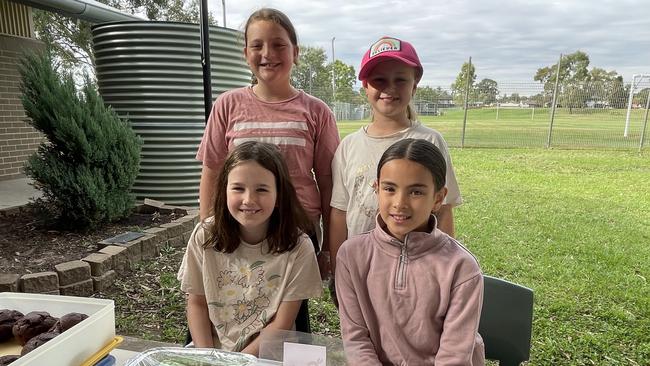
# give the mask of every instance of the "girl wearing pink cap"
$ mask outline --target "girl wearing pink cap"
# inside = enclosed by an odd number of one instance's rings
[[[449,235],[454,237],[454,225],[452,208],[462,203],[459,189],[446,143],[440,133],[423,125],[416,119],[416,115],[410,104],[423,73],[422,65],[413,46],[408,42],[389,37],[383,37],[373,44],[363,56],[359,76],[372,109],[372,123],[345,137],[337,149],[332,164],[333,187],[331,205],[329,239],[331,262],[335,266],[338,249],[347,238],[373,229],[378,208],[374,185],[376,168],[382,154],[393,143],[406,138],[411,138],[428,140],[440,149],[446,161],[446,182],[447,194],[440,208],[435,212],[438,222],[438,228]]]

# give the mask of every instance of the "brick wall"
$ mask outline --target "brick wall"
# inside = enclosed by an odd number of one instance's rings
[[[44,49],[42,42],[29,38],[17,37],[0,34],[0,180],[12,179],[23,176],[23,167],[26,160],[37,148],[42,138],[40,134],[29,125],[20,99],[21,95],[19,86],[20,80],[18,69],[19,60],[23,52],[38,49]]]

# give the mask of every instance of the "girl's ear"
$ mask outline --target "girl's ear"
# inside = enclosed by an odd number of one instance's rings
[[[372,185],[373,191],[376,195],[378,192],[378,180],[375,180]]]
[[[434,193],[434,201],[433,206],[431,212],[434,213],[438,211],[441,207],[443,203],[445,197],[447,193],[447,187],[444,187]]]
[[[413,87],[412,93],[412,97],[414,97],[416,93],[417,89],[417,83],[415,83]]]

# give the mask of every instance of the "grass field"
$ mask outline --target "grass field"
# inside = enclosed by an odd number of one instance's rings
[[[618,109],[574,109],[571,114],[568,109],[559,108],[556,112],[553,128],[551,147],[578,149],[587,148],[638,149],[644,120],[644,110],[632,110],[628,137],[623,137],[626,115],[626,110]],[[550,122],[550,112],[548,108],[506,109],[500,108],[498,118],[496,108],[483,108],[468,110],[464,147],[546,147]],[[460,147],[463,124],[463,110],[459,109],[444,110],[442,116],[420,116],[419,118],[423,123],[436,129],[442,133],[450,146]],[[338,125],[342,136],[354,131],[368,122],[364,121],[340,121]],[[646,130],[645,146],[649,145],[648,137],[650,132]]]
[[[530,365],[648,365],[650,358],[650,226],[650,154],[621,151],[609,151],[521,149],[451,149],[464,200],[463,205],[455,209],[457,236],[477,257],[485,274],[503,278],[533,289],[535,298],[533,335]],[[314,315],[319,332],[328,333],[338,329],[336,312],[326,299],[317,299],[311,308],[321,309]]]

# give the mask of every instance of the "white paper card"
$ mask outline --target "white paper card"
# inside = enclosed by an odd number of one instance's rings
[[[310,345],[287,342],[284,342],[283,359],[283,366],[326,366],[326,347],[322,346]]]

